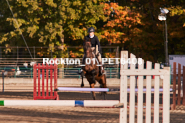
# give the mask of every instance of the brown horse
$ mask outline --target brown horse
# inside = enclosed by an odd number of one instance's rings
[[[84,40],[84,46],[85,58],[83,62],[83,64],[85,63],[85,66],[82,67],[83,70],[81,74],[82,80],[81,88],[82,87],[84,86],[83,79],[84,74],[87,79],[90,85],[90,88],[94,88],[94,87],[96,83],[96,81],[98,81],[100,85],[101,88],[107,88],[106,83],[106,78],[105,74],[101,75],[100,76],[99,70],[99,66],[96,66],[99,64],[97,60],[94,58],[97,58],[94,51],[96,50],[93,51],[91,47],[91,43],[90,39],[88,40]],[[96,96],[95,97],[95,92],[92,92],[93,99],[95,100]],[[104,98],[105,100],[105,96],[106,92],[101,93],[104,94]],[[85,60],[86,58],[87,60]],[[86,61],[86,63],[84,62]]]

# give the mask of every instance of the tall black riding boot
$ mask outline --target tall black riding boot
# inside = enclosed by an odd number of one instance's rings
[[[103,66],[99,66],[99,76],[103,75],[104,73]]]

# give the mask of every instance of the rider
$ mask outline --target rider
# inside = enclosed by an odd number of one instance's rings
[[[91,41],[91,44],[92,50],[95,50],[97,44],[98,46],[98,56],[96,53],[99,63],[99,65],[102,65],[101,53],[101,49],[100,44],[98,37],[94,34],[95,30],[93,27],[90,27],[88,30],[89,35],[85,36],[85,39],[89,39],[90,37]],[[100,72],[99,70],[100,74],[101,75],[104,73],[103,66],[99,66]],[[84,60],[85,56],[84,54],[83,61],[85,61],[85,58]]]

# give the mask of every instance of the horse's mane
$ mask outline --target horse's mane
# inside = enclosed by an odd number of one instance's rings
[[[83,47],[84,49],[85,55],[87,50],[90,52],[92,52],[91,46],[91,42],[90,38],[88,39],[84,39],[84,47]]]

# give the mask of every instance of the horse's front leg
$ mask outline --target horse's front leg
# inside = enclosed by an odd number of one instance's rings
[[[83,77],[82,75],[82,80],[81,87],[84,87]]]
[[[95,100],[96,96],[94,91],[92,91],[92,95],[94,100]],[[90,88],[94,88],[95,84],[93,83],[91,83],[90,86]]]
[[[100,84],[100,88],[107,88],[106,83],[106,78],[104,74],[102,77],[101,75],[99,82]],[[101,94],[99,94],[104,96],[104,101],[106,98],[106,92],[101,92]]]
[[[83,70],[81,74],[82,80],[81,87],[84,87],[83,76],[84,76],[84,72]]]

